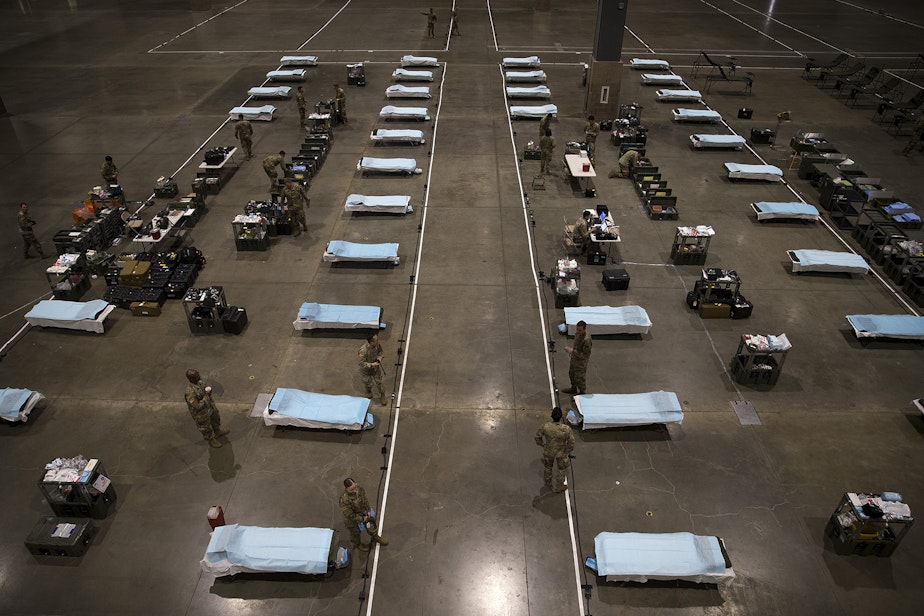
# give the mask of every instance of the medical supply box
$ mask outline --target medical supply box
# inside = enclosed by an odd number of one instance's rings
[[[142,301],[140,302],[132,302],[130,305],[130,311],[135,316],[160,316],[161,312],[161,307],[159,303],[155,302],[148,302]]]
[[[241,334],[248,321],[246,310],[242,307],[234,306],[229,306],[222,316],[222,326],[225,333],[231,333],[237,335]]]
[[[32,555],[43,556],[62,556],[77,557],[82,556],[91,542],[95,529],[90,520],[85,518],[47,517],[38,521],[25,541],[25,545]]]
[[[612,270],[603,271],[602,280],[605,290],[609,291],[618,290],[624,290],[628,289],[630,281],[630,276],[625,269],[612,269]]]
[[[752,128],[750,134],[750,141],[752,144],[763,145],[772,143],[775,136],[775,131],[771,129],[764,129]]]

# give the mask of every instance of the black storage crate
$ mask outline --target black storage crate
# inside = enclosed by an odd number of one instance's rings
[[[95,529],[90,520],[85,518],[47,517],[38,521],[24,543],[30,553],[40,556],[59,556],[78,557],[83,555],[90,543],[95,533]],[[54,536],[59,525],[73,524],[74,528],[65,536]],[[59,534],[66,529],[62,528]]]
[[[630,281],[630,276],[625,269],[615,269],[611,270],[603,271],[602,280],[604,287],[607,291],[620,290],[624,290],[628,289]]]
[[[248,321],[246,310],[242,307],[234,306],[229,306],[222,316],[222,326],[225,333],[231,333],[237,335],[241,334]]]

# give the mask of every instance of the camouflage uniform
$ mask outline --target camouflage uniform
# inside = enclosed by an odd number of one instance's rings
[[[550,167],[551,161],[556,144],[554,137],[543,135],[540,140],[540,174],[547,174],[551,173]]]
[[[205,391],[205,386],[201,382],[187,384],[185,396],[189,411],[205,440],[212,441],[220,437],[221,427],[221,420],[219,412],[210,394]]]
[[[575,335],[574,344],[570,359],[569,372],[569,377],[571,384],[571,388],[580,393],[586,393],[586,374],[589,358],[591,354],[592,340],[590,334],[585,330],[583,335]]]
[[[543,447],[542,461],[544,466],[544,478],[546,485],[552,487],[557,491],[563,491],[567,470],[570,465],[569,454],[573,451],[575,439],[571,428],[567,425],[558,422],[550,421],[542,425],[538,430],[535,436],[536,444]],[[554,485],[552,481],[552,470],[557,461],[557,471]]]
[[[344,124],[347,124],[346,102],[346,98],[344,90],[339,86],[336,90],[335,101],[336,99],[337,109],[340,117],[340,121]]]
[[[542,117],[539,124],[539,133],[540,139],[545,136],[546,131],[550,129],[551,120],[552,118],[551,114],[548,114]]]
[[[437,20],[437,16],[435,14],[432,9],[427,13],[420,13],[427,17],[427,38],[435,38],[435,25]]]
[[[619,168],[618,173],[615,168],[609,173],[609,177],[617,177],[622,178],[627,177],[630,170],[632,168],[636,165],[641,157],[638,151],[634,150],[629,150],[619,158],[618,162]]]
[[[377,526],[373,517],[369,521],[363,522],[363,516],[371,513],[371,508],[363,487],[359,486],[357,493],[353,494],[346,491],[340,496],[339,503],[343,516],[345,525],[350,533],[351,543],[355,546],[361,545],[361,531],[358,524],[364,523],[366,532],[373,538],[377,536]]]
[[[106,184],[118,184],[118,168],[113,162],[105,161],[101,168],[101,175]]]
[[[45,254],[41,245],[35,236],[33,228],[35,221],[29,217],[27,212],[21,209],[18,213],[18,218],[19,232],[23,240],[23,250],[24,258],[30,258],[30,248],[35,247],[40,257],[45,258]]]
[[[296,102],[299,114],[299,124],[303,129],[306,125],[307,103],[303,91],[297,91],[296,96]]]
[[[572,236],[573,241],[576,247],[580,250],[581,254],[585,254],[592,244],[592,240],[588,222],[584,219],[583,214],[574,224]]]
[[[263,168],[270,180],[270,192],[273,193],[277,191],[277,183],[278,173],[276,169],[277,166],[284,169],[284,156],[280,154],[277,154],[266,157],[263,161]]]
[[[459,29],[459,18],[458,13],[456,9],[452,9],[451,12],[452,23],[451,30],[451,34],[461,36]]]
[[[380,401],[383,406],[387,403],[384,387],[382,383],[382,373],[379,365],[375,365],[376,359],[384,353],[381,344],[377,343],[374,344],[367,342],[359,349],[359,370],[366,391],[366,395],[371,398],[374,395],[373,384],[378,391],[380,396]]]
[[[244,119],[240,119],[235,125],[234,131],[235,137],[239,139],[246,158],[248,160],[252,158],[252,143],[253,129],[251,123]]]
[[[310,207],[310,200],[307,194],[305,187],[295,182],[291,182],[284,187],[282,193],[292,218],[292,221],[296,224],[296,228],[293,232],[294,237],[302,234],[302,227],[307,233],[307,223],[304,211],[304,208]]]
[[[600,130],[600,125],[596,121],[588,120],[585,125],[585,140],[587,148],[588,156],[592,164],[595,164],[595,156],[596,140]]]

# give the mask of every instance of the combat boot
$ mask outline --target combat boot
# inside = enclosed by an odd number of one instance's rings
[[[222,447],[222,443],[216,438],[214,438],[209,441],[210,446],[214,448],[218,448]]]
[[[384,392],[382,392],[380,396],[380,402],[382,406],[386,406],[388,402],[388,398]]]
[[[569,388],[561,390],[562,393],[569,394],[573,394],[577,393],[577,389],[573,387],[569,387]]]
[[[367,544],[359,543],[357,546],[358,550],[365,552],[369,552],[370,546]]]
[[[228,428],[223,428],[218,432],[217,436],[219,437],[228,435],[230,433],[230,429]]]
[[[373,541],[380,544],[380,545],[385,546],[389,544],[389,541],[385,538],[379,535],[373,535],[372,537],[372,541]]]

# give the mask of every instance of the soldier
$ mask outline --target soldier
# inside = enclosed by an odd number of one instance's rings
[[[367,499],[364,489],[351,478],[344,479],[345,492],[340,496],[339,503],[344,518],[344,522],[349,532],[352,546],[362,551],[368,551],[371,544],[363,544],[361,538],[361,530],[364,529],[371,537],[372,541],[384,546],[389,544],[387,539],[377,534],[377,526],[373,511]]]
[[[276,193],[277,189],[277,183],[278,173],[276,170],[277,165],[284,173],[285,165],[285,152],[281,150],[277,155],[271,155],[265,158],[262,163],[264,170],[270,181],[270,193]]]
[[[459,19],[458,12],[454,7],[451,11],[451,19],[452,23],[451,30],[450,34],[454,35],[461,36],[459,29]]]
[[[101,169],[101,175],[106,185],[113,184],[118,184],[118,179],[119,171],[117,167],[114,163],[112,157],[107,155]]]
[[[540,140],[540,174],[551,174],[550,165],[556,144],[555,140],[552,136],[551,130],[547,130]]]
[[[540,139],[545,136],[547,131],[549,131],[552,119],[552,114],[548,112],[544,117],[540,119],[539,128],[539,133]]]
[[[536,444],[543,447],[542,461],[544,466],[544,476],[545,484],[553,489],[557,493],[565,491],[566,487],[566,474],[570,464],[569,454],[573,451],[575,441],[572,429],[567,425],[560,423],[563,414],[560,407],[556,407],[552,410],[551,417],[552,421],[544,423],[538,430],[535,436]],[[553,467],[557,462],[557,470],[554,485],[552,481]]]
[[[296,101],[299,114],[299,124],[301,128],[306,128],[306,124],[307,104],[302,86],[297,86]]]
[[[44,259],[46,256],[41,245],[36,238],[34,233],[33,226],[37,223],[28,215],[28,207],[26,203],[21,203],[18,215],[19,232],[23,240],[23,251],[25,260],[31,258],[30,249],[35,246],[40,258]]]
[[[307,224],[305,216],[304,209],[310,207],[310,199],[304,186],[295,182],[290,178],[286,178],[283,190],[284,201],[287,205],[293,221],[296,226],[293,233],[293,237],[299,236],[302,232],[302,226],[307,233]]]
[[[642,158],[639,152],[635,150],[629,150],[618,159],[619,169],[612,169],[607,177],[614,178],[623,178],[628,177],[629,172],[638,162]]]
[[[585,210],[580,218],[574,224],[572,236],[574,244],[580,251],[582,255],[587,253],[592,244],[590,229],[591,220],[592,216],[591,212]]]
[[[383,347],[379,344],[378,333],[373,333],[367,336],[367,342],[359,349],[359,369],[362,380],[365,387],[366,397],[373,398],[373,384],[378,389],[380,397],[380,402],[383,407],[387,404],[387,400],[384,388],[382,382],[381,362],[383,358]]]
[[[211,395],[212,387],[202,385],[200,374],[194,368],[186,371],[186,376],[189,382],[186,388],[185,398],[189,411],[202,435],[213,448],[220,448],[223,444],[217,439],[230,433],[230,429],[221,427],[221,420],[219,412]]]
[[[344,90],[338,84],[334,84],[335,92],[335,99],[340,122],[347,125],[346,98]]]
[[[586,374],[589,358],[591,354],[592,340],[586,329],[586,321],[580,320],[576,325],[573,347],[566,347],[566,352],[570,355],[569,376],[571,385],[568,389],[562,390],[563,393],[574,394],[581,394],[586,393]]]
[[[435,38],[435,26],[437,19],[433,8],[430,8],[428,13],[420,13],[427,17],[427,38]]]
[[[585,140],[587,151],[591,164],[595,164],[595,156],[596,140],[600,130],[600,125],[595,120],[594,114],[587,117],[584,130],[585,134]]]
[[[245,155],[245,159],[249,161],[252,157],[252,143],[253,129],[251,123],[243,118],[245,117],[242,114],[238,116],[238,120],[235,125],[234,132],[235,136],[240,142]]]

